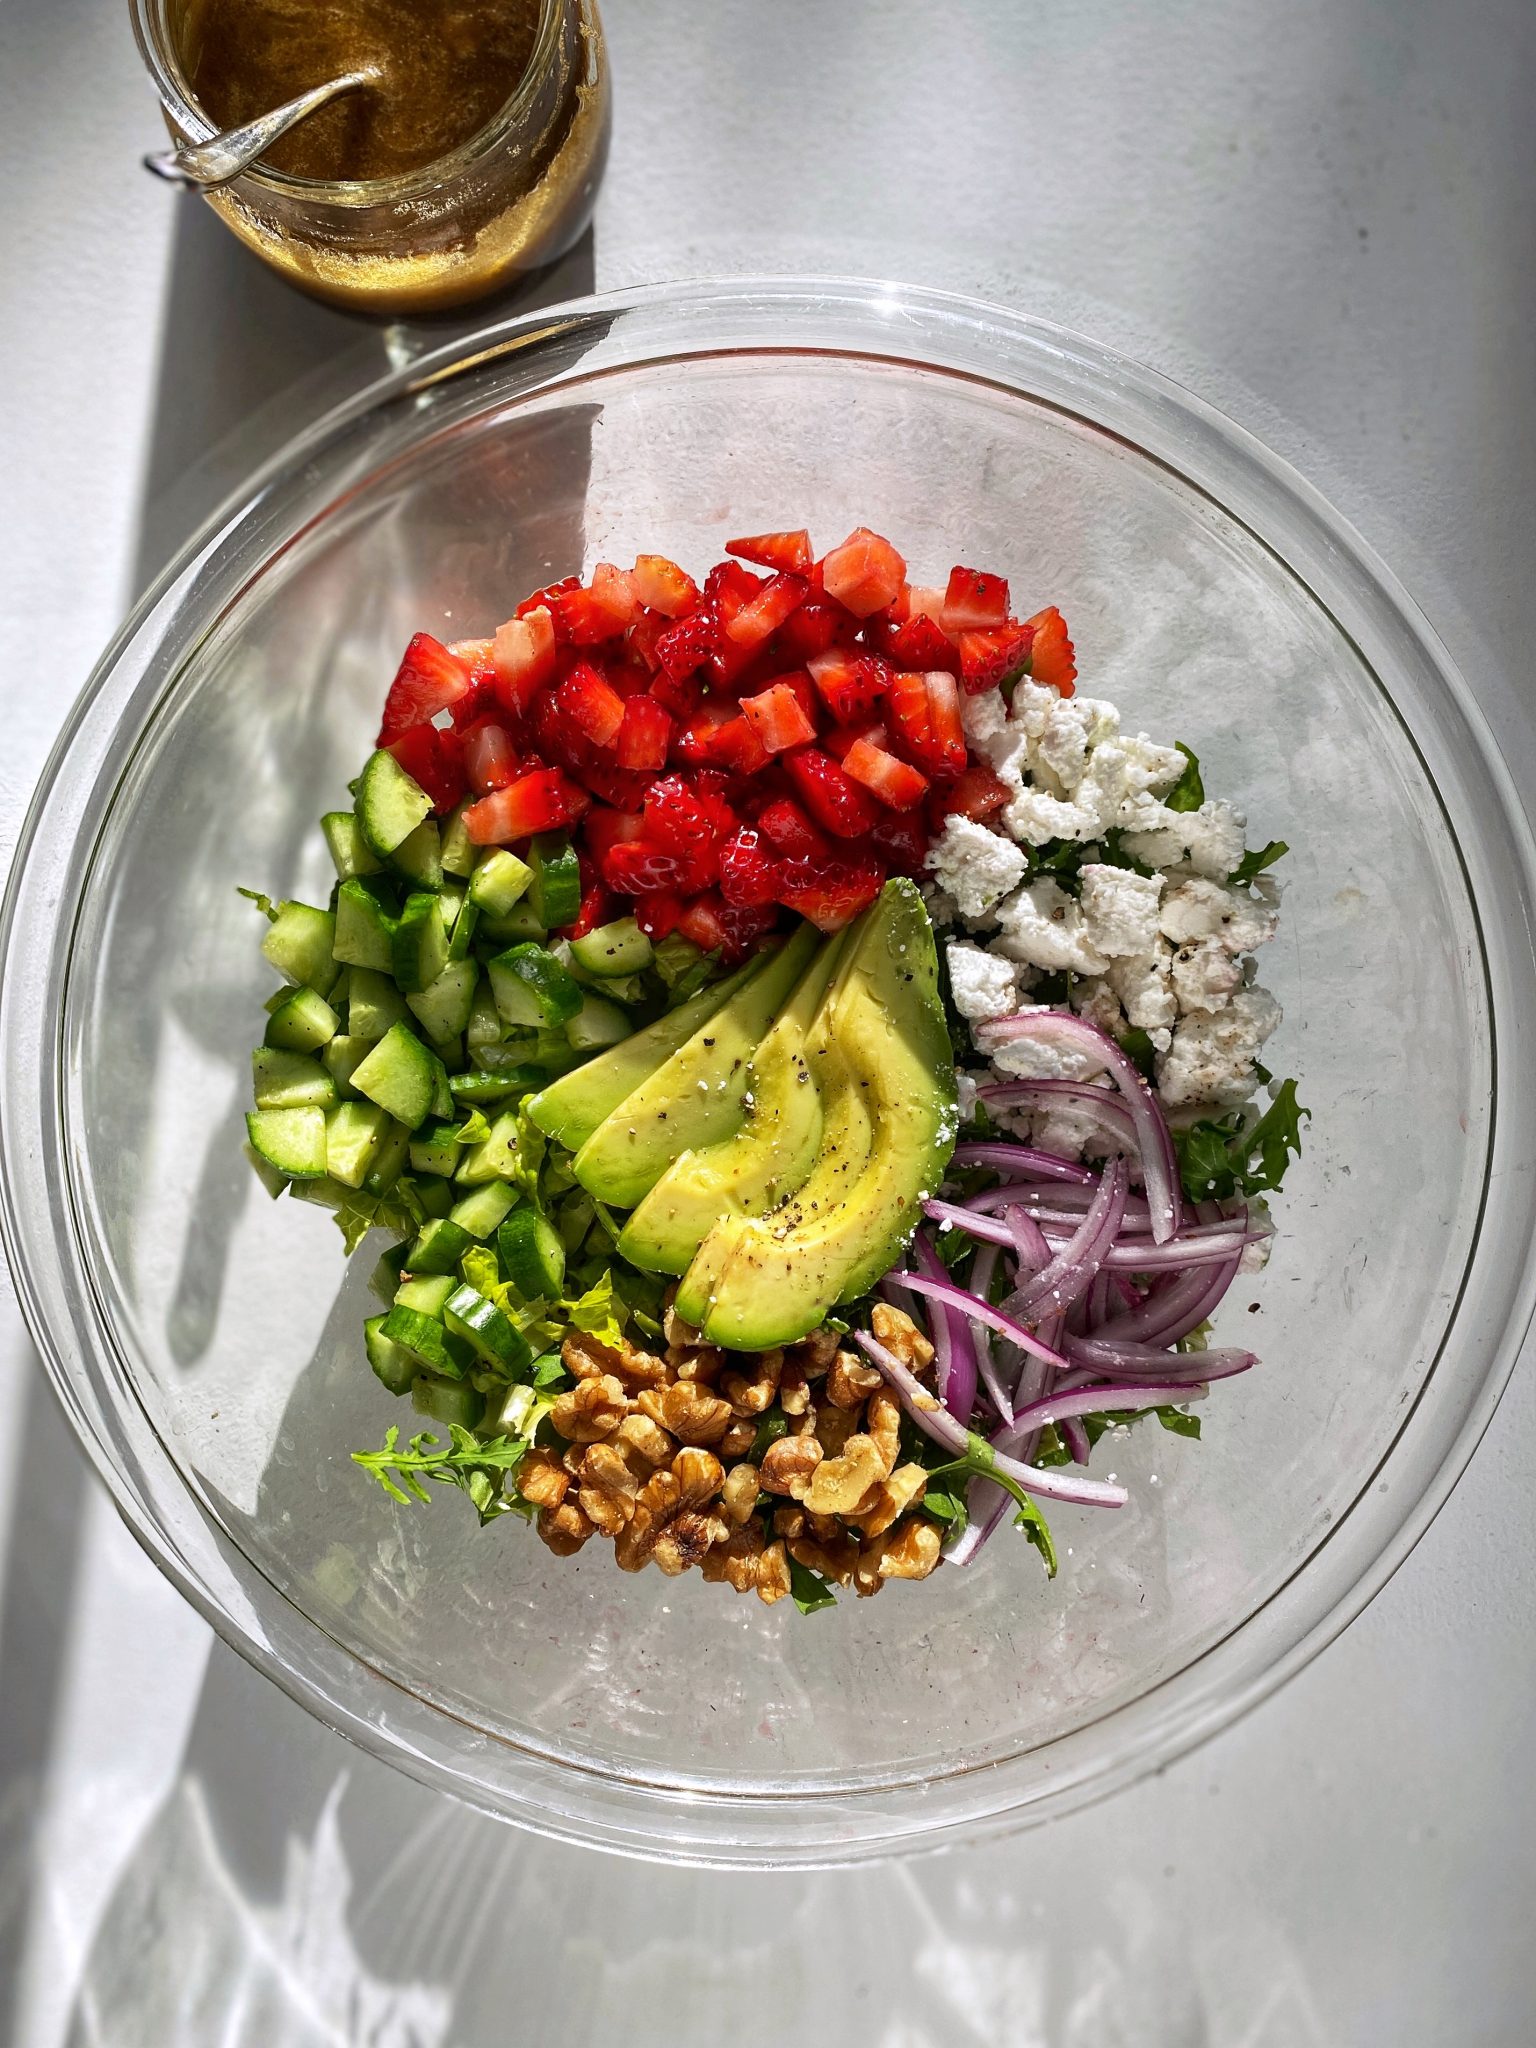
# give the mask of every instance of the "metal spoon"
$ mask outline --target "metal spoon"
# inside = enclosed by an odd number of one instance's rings
[[[209,189],[228,183],[265,154],[280,137],[336,96],[376,82],[381,74],[377,67],[368,67],[339,77],[311,89],[262,116],[217,135],[204,143],[144,155],[144,167],[167,180],[197,189]]]

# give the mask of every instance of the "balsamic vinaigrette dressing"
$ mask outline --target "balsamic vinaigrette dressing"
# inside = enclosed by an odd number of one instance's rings
[[[190,0],[183,33],[184,64],[196,100],[219,129],[239,125],[328,79],[369,64],[380,68],[380,83],[343,96],[314,115],[274,146],[265,160],[283,173],[320,180],[374,180],[427,166],[476,135],[513,94],[528,65],[538,27],[539,0]]]

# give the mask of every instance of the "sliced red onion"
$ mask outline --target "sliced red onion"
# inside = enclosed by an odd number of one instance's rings
[[[951,1163],[957,1167],[981,1167],[1012,1175],[1015,1179],[1023,1177],[1090,1184],[1098,1178],[1092,1170],[1053,1154],[1020,1144],[987,1140],[966,1143],[956,1146]]]
[[[999,1372],[996,1358],[987,1330],[983,1326],[966,1324],[966,1334],[974,1349],[982,1380],[1000,1416],[1005,1420],[1011,1419],[1014,1411],[1014,1398],[1007,1390]],[[974,1257],[968,1277],[969,1291],[983,1301],[990,1299],[991,1285],[999,1255],[999,1248],[994,1245],[982,1245]],[[944,1310],[949,1316],[954,1311]]]
[[[1203,1398],[1207,1390],[1203,1383],[1105,1383],[1068,1392],[1057,1390],[1019,1411],[1011,1428],[993,1434],[994,1447],[1010,1453],[1032,1432],[1050,1425],[1060,1426],[1075,1418],[1114,1411],[1143,1411],[1167,1405]]]
[[[1168,1345],[1187,1335],[1214,1312],[1237,1274],[1239,1259],[1230,1257],[1217,1268],[1197,1265],[1161,1284],[1138,1307],[1115,1314],[1102,1323],[1096,1334],[1108,1343],[1131,1339],[1151,1345]]]
[[[1104,1124],[1120,1141],[1135,1145],[1135,1127],[1125,1103],[1114,1089],[1064,1079],[1042,1078],[985,1085],[977,1090],[978,1098],[999,1108],[1047,1109],[1065,1099],[1102,1118]]]
[[[1052,1255],[1051,1244],[1038,1224],[1021,1205],[1014,1204],[1002,1211],[1004,1225],[1014,1233],[1020,1277],[1037,1272],[1050,1262]]]
[[[1131,1341],[1111,1342],[1100,1333],[1087,1336],[1068,1333],[1061,1340],[1061,1350],[1072,1366],[1085,1368],[1105,1378],[1154,1379],[1159,1377],[1183,1384],[1226,1378],[1250,1369],[1258,1361],[1253,1353],[1233,1348],[1217,1348],[1182,1354]]]
[[[1091,1443],[1083,1424],[1075,1418],[1065,1418],[1059,1427],[1062,1439],[1073,1462],[1079,1466],[1088,1466],[1091,1454]]]
[[[1120,1227],[1130,1180],[1124,1161],[1116,1158],[1106,1170],[1079,1229],[1046,1266],[1011,1297],[1007,1305],[1010,1314],[1028,1319],[1047,1309],[1066,1310],[1091,1286]]]
[[[1135,1129],[1154,1239],[1163,1243],[1179,1229],[1181,1209],[1177,1168],[1171,1137],[1162,1110],[1147,1082],[1120,1047],[1106,1034],[1070,1012],[1038,1010],[976,1026],[976,1040],[983,1045],[1016,1043],[1026,1040],[1075,1052],[1091,1059],[1110,1074],[1123,1095]]]
[[[886,1277],[897,1286],[929,1297],[957,1309],[965,1316],[983,1323],[1023,1349],[1059,1368],[1067,1362],[1060,1354],[1042,1343],[1037,1336],[1014,1318],[949,1282],[942,1282],[907,1272],[895,1272]]]
[[[977,1378],[977,1357],[969,1323],[952,1308],[938,1306],[929,1319],[935,1351],[936,1387],[942,1403],[961,1419],[969,1418],[975,1403]],[[929,1277],[946,1281],[948,1274],[926,1234],[919,1230],[913,1239],[913,1254]]]

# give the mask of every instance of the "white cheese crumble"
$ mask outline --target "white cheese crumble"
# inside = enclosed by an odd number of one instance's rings
[[[946,950],[951,992],[956,1009],[970,1022],[987,1021],[1013,1014],[1019,1007],[1019,965],[1000,954],[965,942],[951,942]]]
[[[1026,870],[1027,860],[1018,847],[1003,836],[961,815],[951,816],[929,850],[925,864],[941,888],[953,897],[963,918],[981,920],[1019,882]]]

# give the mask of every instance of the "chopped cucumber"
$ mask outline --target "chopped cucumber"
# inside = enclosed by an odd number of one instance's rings
[[[471,1072],[450,1076],[450,1088],[456,1104],[489,1107],[542,1087],[547,1077],[542,1069],[524,1065],[516,1065],[493,1073]]]
[[[504,1026],[487,978],[477,982],[466,1027],[467,1042],[471,1050],[499,1044]]]
[[[418,1180],[412,1176],[415,1199],[428,1218],[446,1217],[453,1204],[453,1185],[448,1179],[438,1176],[425,1176]]]
[[[389,974],[392,964],[392,939],[394,920],[366,878],[354,877],[342,883],[338,891],[334,927],[334,958],[354,968]]]
[[[287,1176],[258,1154],[248,1140],[243,1147],[245,1155],[259,1179],[271,1198],[276,1199],[284,1193],[288,1186]]]
[[[532,877],[527,899],[547,930],[573,923],[580,909],[580,880],[578,859],[574,846],[561,834],[541,834],[533,840],[531,850]]]
[[[469,1233],[448,1217],[431,1219],[423,1228],[409,1250],[409,1269],[414,1274],[437,1275],[456,1275],[460,1259],[473,1242]]]
[[[514,1113],[505,1110],[492,1122],[489,1137],[467,1150],[455,1176],[459,1184],[468,1187],[496,1180],[511,1180],[516,1170],[517,1156],[517,1120]]]
[[[462,1148],[454,1133],[454,1125],[444,1122],[426,1126],[411,1139],[410,1158],[412,1171],[417,1174],[452,1177],[462,1156]]]
[[[446,965],[431,984],[406,996],[409,1008],[434,1040],[458,1039],[470,1022],[478,979],[478,964],[469,960],[460,960]]]
[[[497,1232],[497,1253],[504,1274],[527,1300],[557,1298],[562,1291],[566,1264],[566,1248],[557,1230],[529,1203],[512,1210]]]
[[[300,988],[287,993],[283,1001],[272,1011],[265,1035],[266,1046],[301,1053],[317,1052],[337,1034],[341,1020],[329,1002],[310,988]]]
[[[397,1243],[382,1253],[370,1277],[370,1290],[388,1306],[392,1306],[406,1266],[406,1259],[409,1247],[407,1243]]]
[[[470,838],[464,824],[464,813],[468,806],[467,799],[453,813],[442,833],[441,857],[443,867],[448,873],[468,879],[473,873],[481,852]]]
[[[351,1078],[356,1068],[371,1049],[372,1039],[339,1033],[324,1048],[321,1054],[323,1064],[335,1082],[339,1093],[344,1098],[356,1095]]]
[[[444,1322],[448,1331],[462,1339],[491,1367],[510,1372],[522,1370],[532,1363],[532,1352],[525,1338],[504,1311],[469,1285],[463,1284],[449,1297],[444,1310]]]
[[[459,905],[452,921],[449,953],[450,961],[464,960],[469,957],[471,945],[479,925],[480,913],[477,907],[466,900]],[[447,893],[445,889],[443,900],[447,901]]]
[[[407,1161],[409,1145],[409,1131],[397,1121],[387,1136],[364,1183],[365,1192],[379,1197],[386,1196],[392,1191]]]
[[[456,1275],[413,1277],[400,1283],[394,1298],[394,1305],[414,1310],[441,1320],[444,1306],[458,1284]],[[407,1261],[407,1273],[411,1269]]]
[[[449,1213],[450,1219],[471,1237],[478,1240],[488,1240],[496,1231],[518,1199],[516,1190],[505,1182],[497,1180],[477,1187],[454,1204]]]
[[[261,945],[264,958],[289,982],[327,996],[337,977],[337,966],[333,956],[336,921],[331,913],[303,903],[290,901],[280,904]]]
[[[435,1374],[450,1378],[462,1378],[469,1362],[461,1353],[450,1347],[449,1335],[443,1323],[435,1317],[407,1306],[398,1305],[387,1312],[380,1327],[382,1335],[410,1354],[417,1364]]]
[[[655,953],[652,943],[632,916],[600,926],[570,943],[572,955],[586,972],[602,977],[627,976],[640,972],[651,965]]]
[[[543,941],[546,936],[546,928],[525,898],[504,916],[498,918],[482,912],[479,928],[479,935],[495,944],[502,945],[525,940]]]
[[[326,813],[321,820],[322,828],[339,880],[343,882],[356,876],[377,872],[380,864],[363,839],[355,813],[348,811]]]
[[[458,1425],[473,1429],[482,1421],[485,1411],[485,1397],[476,1389],[466,1383],[458,1383],[429,1374],[418,1374],[411,1391],[412,1405],[420,1414],[445,1426]]]
[[[358,782],[355,810],[364,841],[374,854],[385,859],[399,848],[432,811],[430,797],[386,750],[372,754]]]
[[[337,1212],[354,1199],[354,1193],[326,1173],[318,1176],[294,1180],[290,1190],[290,1196]]]
[[[327,1115],[327,1174],[345,1186],[360,1190],[391,1130],[391,1118],[374,1103],[354,1100],[340,1103]]]
[[[415,1358],[383,1333],[387,1314],[380,1314],[365,1320],[364,1326],[365,1346],[370,1366],[383,1385],[393,1394],[400,1395],[408,1393],[419,1366]]]
[[[489,962],[490,983],[498,1011],[507,1025],[534,1029],[563,1024],[582,1008],[582,992],[565,967],[547,950],[533,943],[513,946]]]
[[[260,1110],[246,1117],[248,1138],[254,1152],[276,1170],[293,1180],[318,1178],[326,1173],[326,1126],[324,1114],[318,1107]]]
[[[624,1009],[603,997],[590,994],[585,996],[577,1013],[566,1022],[565,1029],[570,1045],[578,1051],[588,1051],[616,1044],[630,1036],[634,1028],[633,1021]]]
[[[389,1112],[408,1131],[416,1129],[434,1110],[440,1078],[448,1094],[442,1063],[404,1024],[397,1023],[383,1036],[353,1072],[350,1085]],[[451,1096],[446,1114],[451,1114]]]
[[[389,866],[423,889],[434,891],[441,889],[444,876],[441,858],[441,834],[434,819],[424,819],[389,856]]]
[[[380,1039],[395,1023],[408,1021],[409,1013],[406,1002],[386,972],[359,967],[350,969],[347,1029],[350,1035],[367,1040]]]
[[[337,1101],[336,1083],[319,1061],[308,1055],[263,1046],[254,1051],[252,1058],[256,1108],[263,1110],[278,1110],[311,1107],[325,1110]]]
[[[391,969],[396,984],[407,996],[425,991],[443,973],[448,964],[448,938],[440,898],[426,891],[411,894],[392,933]]]
[[[482,854],[470,879],[469,900],[491,918],[506,917],[526,893],[533,879],[533,869],[505,849],[493,849]]]

